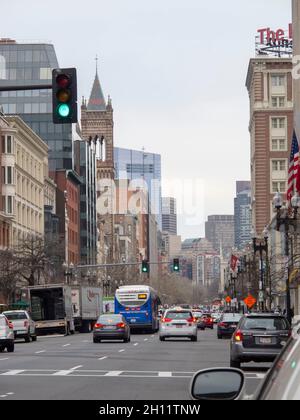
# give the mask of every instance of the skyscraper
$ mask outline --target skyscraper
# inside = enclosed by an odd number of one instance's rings
[[[46,142],[49,148],[49,170],[54,171],[57,169],[72,169],[72,128],[71,124],[54,125],[52,121],[52,93],[51,89],[42,89],[40,90],[28,90],[0,92],[0,106],[6,115],[13,114],[19,115],[31,128],[36,133]],[[54,47],[52,44],[28,43],[18,43],[14,40],[0,39],[0,87],[29,86],[51,85],[52,81],[52,69],[59,67]]]
[[[237,181],[236,196],[234,200],[234,213],[235,235],[235,248],[242,249],[245,245],[251,241],[252,220],[251,211],[251,185],[250,181],[246,182],[242,181]]]
[[[162,206],[161,183],[161,155],[142,151],[119,148],[114,148],[114,156],[116,175],[116,179],[126,179],[137,182],[141,185],[142,181],[145,182],[148,189],[151,212],[155,217],[159,228],[162,229]]]
[[[172,235],[177,235],[177,218],[176,199],[172,197],[163,197],[162,200],[162,228],[163,232],[166,232]]]
[[[212,244],[216,252],[222,249],[225,256],[229,256],[230,252],[234,245],[234,215],[213,215],[212,216],[208,216],[208,220],[205,224],[205,231],[206,237]]]

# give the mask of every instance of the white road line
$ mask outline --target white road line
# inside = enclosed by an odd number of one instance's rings
[[[74,371],[82,367],[83,367],[83,365],[79,365],[75,367],[70,369],[72,371]]]
[[[147,339],[146,337],[144,340],[145,342],[149,340]]]
[[[9,358],[1,358],[0,361],[9,360]]]
[[[107,356],[105,356],[98,359],[99,360],[103,360],[107,359]]]
[[[55,338],[64,337],[64,335],[52,335],[46,336],[40,335],[42,336],[38,336],[41,340],[42,338],[45,339]]]
[[[66,344],[61,347],[66,347],[72,345],[70,344]]]
[[[35,352],[35,354],[40,354],[46,352],[46,350],[43,350]]]
[[[134,346],[138,346],[139,344],[140,343],[135,343]]]
[[[70,374],[71,372],[72,374],[72,370],[63,370],[53,373],[53,376],[66,376]]]
[[[158,372],[158,376],[161,377],[169,378],[172,377],[172,372]]]
[[[125,349],[121,349],[120,351],[119,349],[119,353],[125,352]]]
[[[6,394],[9,395],[7,396],[14,395],[16,394],[12,392],[10,392]]]
[[[8,395],[0,395],[0,398],[4,398],[8,397]]]
[[[122,373],[122,371],[111,371],[106,374],[103,376],[115,377],[120,376]]]
[[[3,376],[11,376],[19,374],[25,372],[25,370],[11,370],[7,372],[0,374]]]

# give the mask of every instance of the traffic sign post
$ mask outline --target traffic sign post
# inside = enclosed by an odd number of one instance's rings
[[[248,308],[248,309],[252,309],[257,302],[257,301],[252,295],[248,295],[248,297],[244,299],[244,302]]]

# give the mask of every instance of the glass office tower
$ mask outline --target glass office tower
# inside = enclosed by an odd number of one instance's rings
[[[121,148],[114,148],[114,157],[116,176],[117,179],[127,179],[131,181],[136,180],[144,180],[147,184],[152,212],[155,216],[160,230],[162,229],[162,201],[161,178],[161,155],[151,153],[144,151],[140,151]]]
[[[53,171],[56,169],[72,169],[72,128],[71,124],[56,125],[52,124],[52,90],[28,90],[0,92],[0,107],[6,115],[13,114],[19,115],[48,145],[50,149],[49,156],[49,170]],[[59,67],[53,44],[36,44],[32,43],[28,44],[18,43],[16,41],[7,39],[0,39],[0,87],[7,87],[41,85],[52,85],[52,69]]]

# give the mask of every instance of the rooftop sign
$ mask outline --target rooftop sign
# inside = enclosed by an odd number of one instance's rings
[[[289,24],[288,29],[286,30],[280,28],[275,30],[269,27],[261,28],[257,30],[256,43],[256,55],[258,56],[263,55],[280,57],[285,56],[292,56],[293,50],[293,41],[292,24]]]

